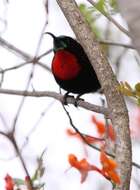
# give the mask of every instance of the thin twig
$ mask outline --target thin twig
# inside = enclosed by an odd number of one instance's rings
[[[49,2],[50,1],[46,0],[44,4],[46,13],[47,17],[49,13]]]
[[[23,149],[27,144],[30,137],[33,133],[34,132],[35,132],[39,124],[44,117],[51,107],[55,102],[57,100],[52,100],[54,101],[51,101],[49,105],[43,110],[38,119],[34,125],[31,129],[28,134],[25,138],[25,141],[23,145],[22,144],[21,152]]]
[[[68,116],[70,123],[70,124],[76,133],[77,134],[78,134],[85,143],[90,146],[91,145],[86,138],[87,136],[87,138],[91,138],[95,140],[95,141],[102,142],[106,140],[104,138],[100,138],[85,134],[79,131],[79,130],[74,124],[71,117],[69,112],[67,110],[63,103],[62,104],[63,108],[66,113],[67,117]]]
[[[4,73],[1,74],[0,84],[0,88],[1,88],[4,80]]]
[[[39,52],[40,47],[42,42],[44,33],[47,25],[48,24],[48,20],[47,18],[41,32],[38,43],[35,54],[34,58],[35,57],[37,57]]]
[[[130,49],[135,49],[135,47],[133,45],[120,43],[116,42],[114,42],[106,40],[98,40],[99,43],[102,44],[113,46],[119,46]]]
[[[140,169],[140,165],[135,162],[132,162],[132,165],[137,168]]]
[[[19,106],[16,113],[15,118],[14,118],[12,126],[13,132],[14,134],[15,130],[16,124],[22,109],[23,105],[25,101],[25,96],[23,96]],[[32,64],[32,68],[26,85],[25,91],[28,90],[30,84],[31,78],[32,80],[34,70],[35,68],[35,64]]]
[[[2,69],[0,71],[1,75],[2,74],[9,71],[18,69],[19,68],[24,67],[24,66],[29,64],[30,63],[32,62],[26,62],[19,64],[8,68]]]
[[[16,47],[15,46],[4,39],[0,37],[0,46],[1,46],[17,56],[22,58],[23,59],[28,62],[33,62],[34,58],[34,57],[23,51]],[[35,63],[47,70],[50,71],[50,68],[46,65],[38,61],[38,58],[36,58],[36,60],[37,62]],[[50,52],[50,50],[48,50],[45,55],[49,54]]]
[[[30,175],[27,169],[26,165],[22,156],[19,149],[16,141],[14,137],[13,136],[13,132],[11,137],[10,135],[10,139],[13,145],[20,160],[26,174],[27,177],[28,175],[29,181],[29,182],[31,189],[31,190],[35,189],[33,187],[32,181],[30,177]]]
[[[37,57],[38,61],[39,60],[43,57],[47,55],[53,51],[53,49],[51,49],[46,52]]]
[[[96,6],[96,2],[95,2],[92,0],[86,0],[91,4],[103,15],[111,22],[121,31],[126,34],[126,35],[130,37],[130,33],[123,27],[110,15],[109,14],[102,11]]]
[[[118,57],[114,65],[116,66],[116,72],[115,70],[116,76],[119,76],[120,71],[121,63],[122,58],[125,56],[128,50],[129,49],[123,49],[119,56]]]
[[[25,91],[28,90],[28,89],[30,85],[30,83],[33,77],[36,63],[37,62],[36,58],[38,54],[41,44],[44,32],[48,23],[47,18],[46,21],[42,29],[40,37],[38,43],[35,54],[32,64],[32,66],[29,76],[25,89]],[[25,101],[26,96],[23,96],[19,106],[17,110],[17,112],[14,119],[12,126],[13,132],[14,134],[15,130],[16,124],[20,114]]]
[[[0,120],[2,121],[3,125],[4,126],[7,131],[9,127],[5,118],[1,112],[0,114]]]
[[[5,132],[0,131],[0,134],[7,138],[11,143],[12,144],[14,148],[16,153],[18,156],[20,160],[24,170],[26,174],[26,176],[30,177],[29,178],[29,182],[32,190],[33,190],[33,187],[31,179],[28,171],[26,165],[22,156],[18,147],[16,140],[15,140],[13,132],[3,133]]]
[[[95,146],[89,143],[85,137],[85,136],[89,136],[88,135],[81,133],[76,126],[75,126],[69,113],[63,104],[62,102],[62,104],[63,108],[66,113],[67,117],[68,116],[70,124],[74,130],[75,130],[77,134],[79,134],[81,138],[88,146],[97,150],[98,150],[100,149]],[[105,139],[100,139],[103,140]]]
[[[138,54],[136,52],[136,55],[134,55],[135,60],[139,68],[140,66],[140,59]]]
[[[21,162],[25,171],[27,176],[30,176],[24,161],[23,157],[22,157],[17,144],[15,138],[12,139],[12,144],[13,144],[17,154],[18,155]],[[11,141],[11,136],[10,139]]]

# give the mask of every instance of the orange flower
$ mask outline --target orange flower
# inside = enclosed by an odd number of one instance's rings
[[[104,151],[103,147],[100,154],[100,160],[102,165],[102,169],[103,173],[107,176],[106,177],[111,179],[114,183],[119,184],[120,184],[120,178],[115,170],[116,170],[117,166],[117,163],[112,159],[108,158],[108,157]]]
[[[100,156],[100,160],[102,165],[102,170],[95,166],[89,163],[88,162],[85,158],[80,160],[78,160],[76,156],[73,154],[69,154],[68,159],[69,162],[71,166],[75,168],[80,172],[81,176],[81,183],[82,183],[86,180],[89,171],[96,171],[103,175],[105,178],[115,183],[116,184],[120,184],[120,178],[115,170],[117,167],[117,163],[113,160],[108,158],[103,149],[102,148]]]
[[[6,184],[5,189],[8,190],[14,190],[14,183],[13,178],[9,175],[7,174],[5,178],[4,177]]]
[[[114,141],[116,140],[116,135],[114,129],[112,125],[108,125],[108,134],[111,140]]]
[[[81,139],[80,135],[76,132],[69,128],[65,130],[67,131],[66,132],[68,136],[72,136],[76,137],[81,140]]]
[[[92,122],[96,125],[97,129],[98,132],[101,136],[105,134],[106,130],[106,127],[104,123],[96,119],[96,118],[93,114],[92,118]],[[108,127],[108,135],[112,141],[115,141],[116,137],[115,132],[112,125],[110,125],[106,126]]]
[[[98,168],[96,166],[92,165],[89,163],[88,162],[85,158],[79,161],[78,161],[77,157],[73,154],[71,154],[68,156],[68,160],[71,166],[75,168],[80,172],[81,176],[81,183],[83,183],[86,179],[88,175],[88,172],[91,171],[99,171],[97,172],[102,173],[102,171]]]
[[[95,116],[93,115],[92,117],[92,121],[96,126],[99,134],[102,135],[104,134],[106,129],[105,130],[105,126],[103,122],[97,120]]]
[[[92,144],[98,141],[103,141],[103,139],[102,139],[88,135],[83,135],[84,138],[87,143]],[[69,136],[73,136],[79,139],[80,141],[81,139],[84,143],[84,141],[80,135],[81,134],[79,134],[71,129],[67,129],[66,132]]]
[[[108,171],[108,175],[112,181],[113,182],[116,184],[120,184],[121,182],[120,178],[116,171],[112,170],[113,171]]]

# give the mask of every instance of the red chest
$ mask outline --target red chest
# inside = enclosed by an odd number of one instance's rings
[[[53,59],[52,64],[52,71],[54,75],[55,76],[60,79],[63,80],[70,80],[76,77],[79,73],[81,69],[81,65],[78,62],[78,61],[75,56],[71,53],[65,50],[60,50],[56,52]]]

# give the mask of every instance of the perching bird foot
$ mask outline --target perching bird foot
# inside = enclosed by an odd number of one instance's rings
[[[63,98],[63,104],[65,105],[69,104],[67,102],[67,98],[69,97],[74,98],[74,96],[68,94],[70,93],[68,92],[66,93],[65,94]]]
[[[79,98],[84,94],[79,94],[76,98],[74,104],[75,107],[78,107],[78,102],[79,100],[84,101],[84,99],[83,98]]]

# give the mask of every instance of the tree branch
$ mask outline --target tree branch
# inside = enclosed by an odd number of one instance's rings
[[[31,190],[33,190],[32,180],[31,179],[27,168],[24,160],[17,144],[16,140],[12,131],[7,132],[9,133],[5,133],[1,131],[0,130],[0,134],[7,138],[11,143],[13,145],[15,152],[17,155],[21,163],[27,177],[28,175],[29,179],[29,184],[31,188]]]
[[[98,8],[97,8],[96,4],[97,3],[92,0],[86,0],[91,4],[103,15],[111,22],[121,31],[126,34],[126,35],[130,37],[130,33],[122,26],[109,14],[106,13],[102,11]]]
[[[110,41],[106,40],[99,40],[97,41],[101,44],[113,46],[119,46],[125,48],[131,49],[135,49],[136,48],[132,45],[126,44],[115,42]]]
[[[77,5],[74,0],[57,0],[58,3],[68,21],[76,35],[78,40],[80,41],[92,64],[97,74],[105,94],[108,106],[111,114],[111,118],[112,124],[115,130],[117,139],[115,145],[115,158],[118,165],[118,171],[121,178],[121,184],[116,186],[115,190],[129,190],[131,172],[132,164],[131,141],[130,137],[129,124],[128,113],[123,97],[117,90],[118,83],[108,62],[98,42],[97,42],[92,30],[89,27],[83,16],[80,12]]]
[[[36,62],[36,64],[40,65],[40,66],[49,71],[50,71],[50,68],[48,67],[44,64],[40,62],[39,61],[40,58],[42,58],[42,55],[38,57],[38,61],[36,57],[36,61],[34,61],[34,57],[23,51],[19,49],[4,39],[0,37],[0,46],[1,46],[11,52],[19,57],[21,57],[21,58],[29,63],[34,62],[32,61]],[[48,50],[45,54],[44,52],[43,56],[48,54],[53,51],[52,50],[51,48],[50,50]]]
[[[14,90],[4,89],[0,89],[0,94],[16,95],[20,96],[37,97],[50,97],[55,99],[61,102],[62,104],[64,100],[64,96],[58,93],[49,91],[26,91]],[[100,106],[94,105],[90,103],[80,100],[78,100],[77,103],[78,106],[86,109],[92,111],[106,115],[109,119],[110,117],[109,112],[108,108],[107,108]],[[68,97],[67,99],[67,103],[70,104],[71,104],[75,105],[75,101],[74,97]]]

